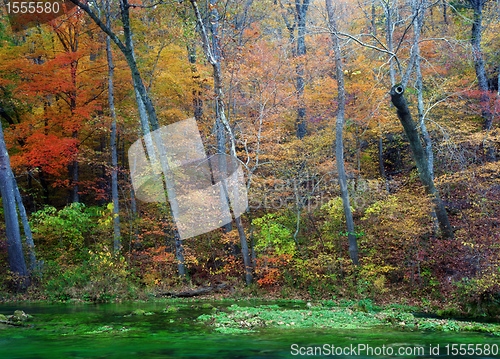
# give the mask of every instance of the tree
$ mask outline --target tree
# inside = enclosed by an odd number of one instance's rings
[[[421,181],[427,193],[431,198],[433,203],[442,236],[449,239],[453,239],[453,234],[445,207],[435,186],[426,158],[425,152],[420,141],[420,138],[418,133],[407,103],[403,95],[405,88],[400,84],[392,87],[390,92],[392,102],[397,110],[397,114],[408,138],[417,167]]]
[[[335,144],[336,148],[335,152],[339,182],[348,235],[349,249],[349,255],[355,266],[359,264],[357,242],[347,186],[347,180],[344,163],[343,133],[346,99],[344,81],[344,73],[342,63],[342,55],[337,32],[336,17],[335,11],[331,0],[326,0],[326,5],[335,59],[335,65],[337,85],[338,95],[338,106],[336,120],[336,135]]]
[[[484,56],[481,43],[482,39],[482,30],[483,8],[486,3],[491,0],[465,0],[473,10],[473,21],[471,33],[471,42],[475,69],[478,82],[478,86],[481,92],[481,110],[484,121],[483,128],[486,130],[490,130],[492,125],[492,115],[489,107],[488,86],[488,80],[486,74]]]
[[[124,37],[123,43],[113,30],[110,25],[104,23],[100,17],[100,13],[104,10],[102,4],[95,4],[99,13],[94,12],[92,7],[77,0],[69,0],[73,3],[86,12],[101,29],[116,45],[124,55],[131,72],[136,100],[141,122],[142,129],[145,136],[151,132],[159,129],[159,123],[156,114],[156,110],[145,86],[135,56],[134,45],[130,20],[130,9],[138,5],[131,4],[126,0],[120,1],[119,9]],[[167,176],[171,173],[167,161],[166,152],[162,142],[157,143],[159,153],[156,155],[151,141],[146,140],[146,148],[150,159],[158,158],[165,176]],[[174,224],[174,241],[179,273],[180,278],[185,278],[184,253],[184,249],[176,226]],[[175,193],[175,189],[171,180],[166,180],[165,182],[172,212],[175,213],[178,205]]]
[[[309,0],[295,0],[295,6],[296,10],[298,34],[297,35],[297,46],[296,55],[299,62],[296,67],[296,82],[298,106],[297,113],[297,137],[301,139],[307,134],[305,119],[306,115],[306,111],[303,97],[304,95],[304,66],[302,63],[306,54],[305,36],[306,28],[306,21],[309,5]]]
[[[37,263],[35,251],[35,247],[32,234],[31,227],[28,221],[28,218],[17,183],[17,182],[13,176],[13,185],[15,193],[16,202],[19,210],[19,214],[21,219],[25,236],[25,240],[27,245],[29,260],[29,269],[31,275],[37,268]]]
[[[92,55],[96,50],[96,45],[92,39],[93,27],[81,30],[88,25],[85,21],[83,12],[77,11],[74,15],[61,21],[56,20],[45,26],[26,32],[25,41],[11,48],[18,54],[15,58],[9,56],[5,59],[2,70],[3,76],[7,80],[4,84],[5,95],[15,107],[14,114],[8,121],[13,130],[6,133],[6,139],[12,154],[11,161],[14,171],[26,169],[29,173],[28,186],[32,201],[30,210],[36,206],[36,191],[31,184],[33,179],[42,185],[43,191],[43,202],[49,202],[49,184],[51,180],[51,193],[58,192],[57,187],[70,188],[69,201],[79,201],[79,163],[84,163],[90,148],[89,142],[84,143],[100,126],[95,115],[101,107],[101,95],[105,90],[99,60],[92,59]],[[61,178],[62,173],[66,173],[66,178]],[[14,143],[8,142],[15,139]]]
[[[412,55],[415,71],[416,78],[417,104],[419,123],[420,129],[421,129],[425,145],[424,149],[431,178],[434,179],[434,166],[432,145],[432,141],[426,126],[424,112],[423,87],[423,78],[421,68],[420,47],[419,43],[421,30],[423,22],[425,11],[426,2],[424,1],[419,2],[418,0],[412,0],[412,9],[415,16],[413,28],[414,28],[413,55]]]
[[[108,95],[110,114],[112,119],[110,144],[112,163],[111,162],[112,170],[111,186],[112,192],[113,214],[113,225],[114,239],[113,244],[114,252],[117,253],[121,250],[121,236],[120,227],[119,208],[118,185],[118,164],[116,140],[116,134],[117,130],[116,121],[116,115],[114,101],[114,67],[110,41],[109,37],[106,37],[106,48],[108,67]],[[109,28],[111,25],[109,4],[109,0],[106,0],[106,23]]]
[[[207,31],[202,19],[198,4],[196,0],[190,0],[195,16],[196,21],[200,32],[205,55],[208,61],[212,66],[213,70],[214,84],[214,91],[216,99],[216,107],[218,111],[218,115],[216,121],[220,121],[220,122],[227,132],[229,136],[230,146],[230,153],[235,160],[237,157],[234,135],[225,114],[225,107],[223,95],[222,79],[222,75],[220,63],[220,59],[217,54],[218,49],[214,49],[214,45],[210,45],[210,42]],[[252,283],[252,266],[249,253],[247,238],[241,221],[241,217],[239,216],[234,218],[238,231],[245,268],[245,279],[247,284]],[[225,139],[224,141],[224,153],[225,151]],[[221,143],[218,136],[218,143]],[[223,149],[218,146],[219,150]]]
[[[9,262],[9,268],[13,275],[13,281],[18,289],[26,289],[30,282],[23,252],[16,205],[15,184],[15,180],[11,169],[9,156],[4,138],[2,126],[0,122],[0,191],[2,198],[6,228],[7,246]]]
[[[495,113],[491,111],[489,101],[489,92],[488,79],[486,75],[485,63],[483,51],[481,43],[482,39],[482,29],[483,11],[484,5],[491,0],[465,0],[468,5],[473,9],[473,22],[471,32],[471,41],[475,70],[479,89],[481,93],[480,96],[481,114],[483,118],[483,129],[488,132],[491,130]],[[495,161],[495,152],[493,146],[489,145],[486,149],[486,157],[488,161]]]

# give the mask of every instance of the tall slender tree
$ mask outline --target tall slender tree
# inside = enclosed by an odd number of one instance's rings
[[[349,254],[352,261],[355,265],[359,264],[357,241],[351,208],[349,195],[347,187],[347,179],[344,162],[343,135],[346,99],[344,79],[344,74],[342,62],[342,55],[339,40],[336,22],[336,16],[334,7],[331,0],[326,0],[326,6],[331,36],[335,59],[335,64],[338,95],[338,106],[336,120],[336,138],[335,146],[336,162],[340,188],[348,235],[349,249]]]
[[[298,63],[296,67],[296,80],[297,100],[298,104],[296,125],[297,129],[297,136],[300,140],[307,134],[306,123],[306,109],[304,101],[304,66],[302,62],[307,52],[305,42],[306,22],[309,6],[309,0],[295,0],[298,35],[297,33],[296,55],[298,59]]]
[[[483,127],[486,130],[490,130],[492,125],[492,118],[488,100],[488,80],[486,75],[484,55],[481,43],[482,39],[483,8],[486,3],[491,0],[466,0],[466,1],[473,11],[473,20],[471,32],[471,42],[473,54],[474,65],[479,88],[481,92],[481,112],[484,120]]]
[[[229,137],[230,147],[230,155],[237,159],[234,134],[225,114],[224,97],[221,68],[220,63],[220,58],[218,59],[210,40],[208,34],[206,27],[202,19],[197,0],[190,0],[195,16],[198,28],[200,32],[204,51],[207,59],[213,69],[214,85],[214,89],[218,112],[218,117]],[[245,268],[245,279],[247,284],[252,283],[252,265],[250,257],[247,239],[240,216],[237,216],[235,220],[240,240],[241,247]]]
[[[11,168],[9,156],[4,138],[2,126],[0,122],[0,191],[2,198],[6,228],[7,245],[9,265],[9,268],[12,273],[15,286],[19,289],[26,289],[30,283],[22,246],[16,203],[15,179]]]
[[[221,33],[219,30],[219,13],[217,7],[218,0],[209,0],[210,9],[209,16],[209,20],[213,55],[216,61],[217,72],[221,73],[222,48]],[[217,148],[219,167],[222,174],[227,173],[227,168],[226,159],[222,155],[226,155],[226,138],[224,126],[221,120],[221,109],[219,101],[215,101],[215,122],[217,142]],[[232,229],[231,222],[223,226],[224,233],[228,233]],[[225,194],[221,192],[221,200],[223,203],[227,200]],[[220,83],[215,82],[214,86],[220,86]],[[218,89],[214,88],[215,92],[218,93]]]
[[[159,124],[154,105],[144,83],[136,60],[134,46],[133,37],[130,19],[130,9],[138,5],[130,4],[128,0],[121,0],[119,4],[119,12],[124,41],[119,38],[115,31],[102,20],[101,16],[105,11],[102,1],[91,6],[78,0],[69,0],[88,14],[94,22],[115,44],[124,55],[131,72],[136,100],[139,112],[142,129],[144,135],[159,129]],[[145,141],[148,154],[150,160],[158,159],[165,177],[171,175],[165,149],[160,140],[157,144],[159,153],[155,156],[155,151],[151,141]],[[173,222],[173,235],[179,276],[185,279],[184,251],[183,244],[176,226]],[[165,182],[171,208],[171,212],[175,213],[178,207],[173,180],[166,180]]]
[[[31,275],[36,269],[37,263],[35,249],[31,227],[28,221],[28,218],[25,207],[23,203],[21,194],[17,185],[17,182],[13,176],[14,181],[13,185],[15,193],[16,200],[19,211],[19,213],[23,227],[28,253],[29,259],[29,269]]]
[[[427,193],[433,202],[442,236],[450,239],[454,237],[446,210],[438,191],[435,186],[426,158],[425,152],[420,141],[420,137],[417,130],[404,95],[405,88],[400,84],[392,87],[390,92],[393,105],[396,107],[398,116],[407,136],[417,167],[421,181]]]
[[[112,119],[110,141],[112,166],[111,182],[113,210],[113,225],[114,237],[113,246],[115,254],[119,252],[121,248],[121,237],[120,224],[119,209],[118,186],[118,164],[116,140],[117,125],[114,101],[114,68],[110,38],[106,36],[106,48],[108,68],[108,98],[110,114]],[[111,20],[109,0],[106,0],[106,25],[111,28]]]
[[[479,89],[481,93],[480,97],[481,113],[483,120],[483,129],[489,132],[492,128],[494,113],[490,108],[488,91],[489,93],[488,79],[486,73],[485,63],[483,49],[481,44],[482,40],[483,22],[483,11],[484,7],[490,0],[465,0],[473,11],[473,20],[471,32],[471,43],[472,47],[475,71]],[[489,161],[494,161],[496,156],[494,146],[490,145],[485,145],[486,159]]]

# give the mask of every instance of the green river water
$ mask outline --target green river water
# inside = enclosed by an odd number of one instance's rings
[[[0,314],[11,315],[17,308],[33,316],[26,322],[28,326],[24,327],[1,326],[0,331],[0,359],[29,358],[48,358],[52,359],[67,358],[281,358],[297,358],[301,357],[326,358],[500,358],[500,353],[495,350],[500,344],[500,338],[484,333],[435,332],[395,330],[383,327],[366,330],[312,328],[304,329],[261,329],[255,332],[240,334],[225,334],[217,332],[195,319],[202,314],[209,314],[214,308],[205,308],[198,304],[180,306],[178,311],[170,313],[162,312],[170,303],[162,302],[95,304],[33,304],[27,303],[0,305]],[[209,303],[222,310],[235,303],[240,306],[261,304],[263,302],[229,301]],[[135,309],[141,309],[154,314],[141,316],[128,316]],[[309,347],[320,347],[323,351],[316,350],[316,355],[306,355]],[[457,350],[468,348],[469,354],[452,353],[453,348]],[[343,352],[331,353],[331,346],[343,348]],[[492,349],[487,355],[477,349],[487,347]],[[439,344],[439,353],[435,350]]]

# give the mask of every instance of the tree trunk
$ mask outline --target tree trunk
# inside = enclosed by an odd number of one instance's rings
[[[46,172],[42,169],[40,169],[39,174],[40,185],[42,186],[42,196],[43,204],[46,205],[50,205],[51,203],[49,196],[50,196],[49,190],[49,186],[46,177]]]
[[[152,131],[159,129],[159,124],[154,106],[148,94],[144,85],[136,62],[131,30],[130,23],[130,5],[127,0],[120,0],[120,10],[125,41],[125,50],[124,54],[132,74],[132,78],[134,83],[134,87],[137,91],[142,100],[148,116]]]
[[[375,3],[372,3],[371,8],[371,23],[372,33],[375,37],[377,35],[376,26],[376,10]]]
[[[299,57],[306,55],[305,37],[306,25],[306,20],[309,4],[309,0],[303,0],[301,5],[300,0],[296,0],[295,5],[296,9],[298,30],[296,54],[299,62],[296,68],[296,77],[297,99],[298,104],[297,113],[297,138],[302,139],[306,134],[306,123],[305,119],[306,115],[306,110],[304,100],[304,66],[301,62],[305,60]]]
[[[215,122],[217,142],[217,147],[219,170],[221,173],[220,179],[227,177],[227,162],[225,156],[220,156],[226,154],[226,139],[224,127],[221,120],[221,109],[219,101],[215,100],[215,110],[216,122]],[[210,26],[213,54],[216,61],[217,72],[221,73],[221,41],[219,33],[219,17],[217,9],[217,0],[210,0],[211,11],[210,12]],[[224,192],[227,192],[227,190],[220,193],[222,203],[228,203],[229,199]],[[222,227],[224,232],[227,233],[231,231],[232,227],[231,223],[228,223]],[[214,92],[218,93],[217,87],[222,85],[218,83],[214,83]]]
[[[383,136],[380,121],[380,119],[378,125],[379,127],[378,150],[379,171],[382,179],[383,179],[388,193],[390,189],[388,179],[385,171],[384,162],[383,138]],[[377,36],[376,25],[376,15],[375,0],[373,0],[371,8],[372,13],[371,14],[371,20],[372,34],[375,38]]]
[[[245,281],[247,285],[251,284],[253,280],[252,267],[252,263],[249,252],[248,244],[245,231],[241,221],[241,217],[236,217],[235,220],[238,232],[240,239],[241,249],[243,256],[244,263],[245,269]]]
[[[144,85],[136,62],[129,17],[129,12],[130,6],[127,0],[120,2],[121,15],[125,39],[125,46],[124,53],[131,72],[142,124],[144,134],[148,135],[150,130],[154,131],[159,129],[159,124],[153,104],[148,94]],[[162,141],[157,141],[156,145],[158,149],[158,156],[155,155],[154,147],[147,139],[152,137],[146,135],[146,147],[149,157],[152,162],[159,161],[165,178],[165,183],[170,204],[170,214],[176,213],[178,208],[176,195],[172,180],[168,178],[171,174],[167,160],[166,151],[163,145]],[[186,274],[184,260],[184,250],[177,227],[174,220],[174,216],[172,215],[173,222],[172,227],[179,276],[184,280]],[[165,212],[168,209],[164,208]]]
[[[79,162],[76,160],[74,160],[71,167],[71,173],[70,171],[72,184],[71,195],[71,200],[70,198],[71,203],[79,203],[80,201],[79,188],[78,182],[79,178]],[[74,140],[75,139],[77,138],[77,133],[78,132],[74,131],[73,136]]]
[[[203,102],[201,88],[200,77],[197,73],[196,62],[196,50],[195,46],[192,47],[188,46],[189,61],[192,66],[193,77],[192,75],[195,88],[193,90],[193,104],[194,116],[197,122],[201,121],[203,117]]]
[[[492,127],[493,119],[494,114],[490,111],[488,80],[486,74],[484,58],[481,44],[482,38],[482,15],[483,5],[489,0],[467,0],[473,10],[473,18],[471,42],[473,53],[474,65],[478,82],[478,86],[481,92],[480,100],[481,112],[483,119],[483,130],[490,131]],[[485,146],[486,159],[491,162],[495,161],[495,152],[494,147],[490,145]],[[485,145],[489,143],[489,141],[485,141]]]
[[[446,25],[448,25],[447,10],[447,0],[442,0],[443,14],[443,20]]]
[[[430,14],[429,18],[430,16],[430,20],[432,31],[436,30],[434,28],[434,26],[433,11],[434,7],[432,3],[430,7],[429,8]]]
[[[386,19],[386,33],[387,49],[392,53],[394,52],[393,35],[393,24],[392,22],[393,10],[389,2],[384,2],[386,1],[381,0],[384,7]],[[394,66],[394,57],[390,54],[389,65],[389,71],[391,86],[394,86],[396,79],[396,72]]]
[[[349,194],[347,188],[347,181],[344,163],[343,144],[343,132],[345,109],[345,88],[343,74],[342,56],[338,37],[335,16],[335,12],[333,7],[332,0],[326,0],[326,5],[328,16],[335,58],[335,63],[338,92],[338,106],[336,122],[336,161],[340,187],[348,235],[349,247],[349,255],[355,266],[359,265],[357,242],[350,204]]]
[[[419,41],[421,28],[423,21],[425,12],[425,8],[419,8],[419,1],[413,0],[413,9],[414,13],[419,10],[419,14],[415,20],[414,29],[414,34],[415,40],[413,45],[415,53],[415,63],[414,63],[416,75],[417,105],[419,120],[419,125],[423,136],[425,147],[424,149],[430,174],[432,180],[434,180],[433,165],[433,158],[432,141],[426,127],[424,116],[423,87],[423,77],[421,71],[419,51]]]
[[[283,5],[283,4],[280,0],[279,3],[281,10],[282,17],[285,23],[285,25],[288,31],[289,37],[289,44],[291,47],[292,56],[295,57],[296,55],[295,35],[295,31],[297,16],[295,11],[294,18],[294,22],[292,23],[289,21],[286,15],[287,10]]]
[[[380,132],[378,140],[378,156],[379,168],[380,176],[387,182],[385,169],[384,165],[383,150],[383,139],[382,132]],[[379,127],[380,129],[380,125],[379,123]]]
[[[486,0],[467,0],[473,9],[473,18],[471,42],[473,53],[474,65],[479,88],[481,92],[481,96],[480,100],[481,106],[481,113],[484,120],[483,128],[486,130],[490,130],[492,125],[492,118],[490,108],[489,110],[488,83],[486,74],[485,65],[481,44],[482,36],[482,7]]]
[[[37,264],[35,252],[34,246],[35,247],[31,230],[26,211],[15,179],[13,176],[13,187],[15,192],[15,196],[21,219],[25,236],[25,240],[27,245],[29,258],[29,265],[31,275],[36,269],[36,264]]]
[[[131,211],[132,216],[131,220],[132,226],[131,224],[131,229],[133,229],[134,233],[134,239],[137,240],[139,235],[138,227],[136,221],[137,218],[139,217],[137,209],[137,205],[136,202],[134,189],[132,185],[131,186],[130,191]]]
[[[420,139],[406,101],[403,95],[404,91],[404,87],[400,85],[396,85],[391,88],[391,98],[392,102],[396,108],[399,119],[403,126],[411,147],[412,151],[419,173],[420,178],[428,195],[432,197],[441,233],[446,238],[453,238],[453,234],[444,205],[435,186],[429,169],[424,150],[421,144]]]
[[[14,177],[11,169],[9,156],[7,150],[3,134],[3,130],[0,122],[0,190],[4,212],[6,231],[9,268],[12,273],[14,285],[20,290],[26,289],[30,282],[24,256],[17,213],[16,204],[14,184]]]
[[[220,62],[217,58],[216,53],[210,43],[205,25],[202,20],[197,1],[195,0],[190,0],[202,39],[203,48],[208,62],[212,65],[214,81],[214,89],[217,106],[219,113],[220,122],[224,125],[226,131],[229,136],[230,144],[230,152],[232,157],[237,158],[236,152],[234,135],[225,115],[225,110],[224,106],[222,82],[222,76]],[[235,217],[235,220],[239,235],[242,252],[245,268],[245,279],[247,284],[252,283],[252,269],[247,239],[240,217]]]
[[[121,251],[121,236],[120,227],[119,208],[118,185],[118,161],[116,141],[116,133],[117,129],[116,122],[116,116],[114,102],[114,68],[110,41],[109,37],[106,37],[106,48],[108,67],[108,100],[110,109],[110,113],[112,120],[110,142],[112,164],[111,186],[113,209],[113,225],[114,237],[113,246],[115,255]],[[111,27],[109,0],[106,0],[106,16],[107,26]]]
[[[433,166],[434,166],[433,157],[432,140],[428,132],[425,121],[424,114],[423,87],[423,77],[421,71],[420,61],[419,42],[420,34],[423,22],[425,11],[425,3],[422,3],[417,0],[413,0],[412,7],[414,14],[419,13],[415,20],[414,27],[414,41],[413,46],[415,59],[414,63],[416,75],[417,105],[419,124],[424,142],[424,150],[431,180],[434,181],[434,177]],[[431,213],[436,231],[439,224],[435,209],[433,208]]]
[[[182,240],[181,241],[180,236],[176,226],[175,227],[175,223],[173,223],[174,225],[173,232],[174,230],[174,241],[176,258],[177,262],[178,274],[182,281],[186,281],[185,255],[185,253]]]

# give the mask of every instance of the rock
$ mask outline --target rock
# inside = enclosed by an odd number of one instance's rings
[[[20,310],[16,310],[12,316],[11,315],[11,320],[16,322],[23,321],[27,320],[29,317],[24,311]]]
[[[145,315],[146,313],[147,312],[141,309],[137,309],[135,310],[130,314],[133,315]]]

